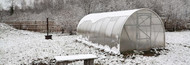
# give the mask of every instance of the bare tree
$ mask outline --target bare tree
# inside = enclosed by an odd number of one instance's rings
[[[14,0],[11,0],[11,5],[9,11],[10,11],[10,15],[13,15],[14,13]]]
[[[28,7],[26,5],[26,1],[24,0],[22,0],[21,3],[22,9],[24,10]]]
[[[83,4],[82,6],[83,10],[84,8],[85,14],[87,14],[91,13],[91,9],[92,1],[94,0],[81,0],[82,4]]]
[[[3,8],[1,4],[0,5],[0,22],[2,22],[2,20],[3,14],[2,16],[3,12],[2,13]]]

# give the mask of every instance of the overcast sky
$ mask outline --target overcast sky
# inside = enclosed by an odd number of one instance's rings
[[[10,4],[9,0],[0,0],[0,3],[3,8],[3,9],[7,9],[8,6],[10,6]]]

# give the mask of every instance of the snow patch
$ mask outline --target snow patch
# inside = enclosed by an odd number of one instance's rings
[[[43,63],[48,63],[48,61],[56,56],[63,56],[81,54],[92,54],[97,55],[98,59],[95,59],[95,64],[102,65],[189,65],[190,63],[190,31],[172,32],[166,32],[166,45],[165,49],[167,49],[170,51],[157,51],[161,54],[158,56],[151,56],[135,55],[127,56],[120,54],[116,55],[105,52],[103,52],[97,49],[98,48],[104,49],[105,46],[94,43],[91,42],[86,39],[80,42],[82,42],[83,43],[75,42],[77,38],[82,38],[82,36],[77,36],[75,35],[71,36],[67,36],[63,34],[52,34],[53,36],[53,40],[45,40],[44,37],[45,33],[40,33],[27,31],[21,30],[15,30],[12,27],[5,24],[0,23],[0,65],[19,65],[24,64],[29,65],[35,61]],[[83,65],[83,64],[82,60],[78,62],[70,63],[72,65]],[[118,47],[114,47],[109,50],[117,50]],[[92,44],[88,46],[84,44]],[[91,46],[93,45],[96,47],[88,47]]]
[[[76,39],[79,41],[81,41],[81,42],[90,46],[94,46],[93,47],[101,49],[105,51],[106,52],[117,54],[120,54],[119,47],[120,47],[118,43],[117,47],[112,47],[111,49],[108,45],[104,45],[104,46],[100,44],[96,43],[93,43],[86,38],[85,38],[80,37]]]

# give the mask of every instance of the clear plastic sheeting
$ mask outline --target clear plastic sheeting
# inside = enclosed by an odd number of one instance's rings
[[[86,17],[82,18],[78,25],[77,30],[78,34],[83,36],[83,37],[87,38],[94,43],[98,43],[102,45],[107,45],[111,48],[114,47],[118,48],[121,52],[131,50],[147,50],[156,47],[164,47],[165,45],[165,30],[164,25],[162,21],[158,15],[153,11],[149,9],[144,8],[142,9],[138,9],[122,11],[111,12],[101,13],[90,14],[85,16]],[[119,44],[119,48],[118,46]]]

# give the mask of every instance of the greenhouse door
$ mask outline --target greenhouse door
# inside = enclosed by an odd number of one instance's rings
[[[137,44],[136,49],[143,50],[143,49],[147,49],[151,48],[151,20],[152,22],[151,18],[151,14],[149,13],[138,13],[137,16],[137,23],[136,28],[137,26],[136,32],[136,36]]]

